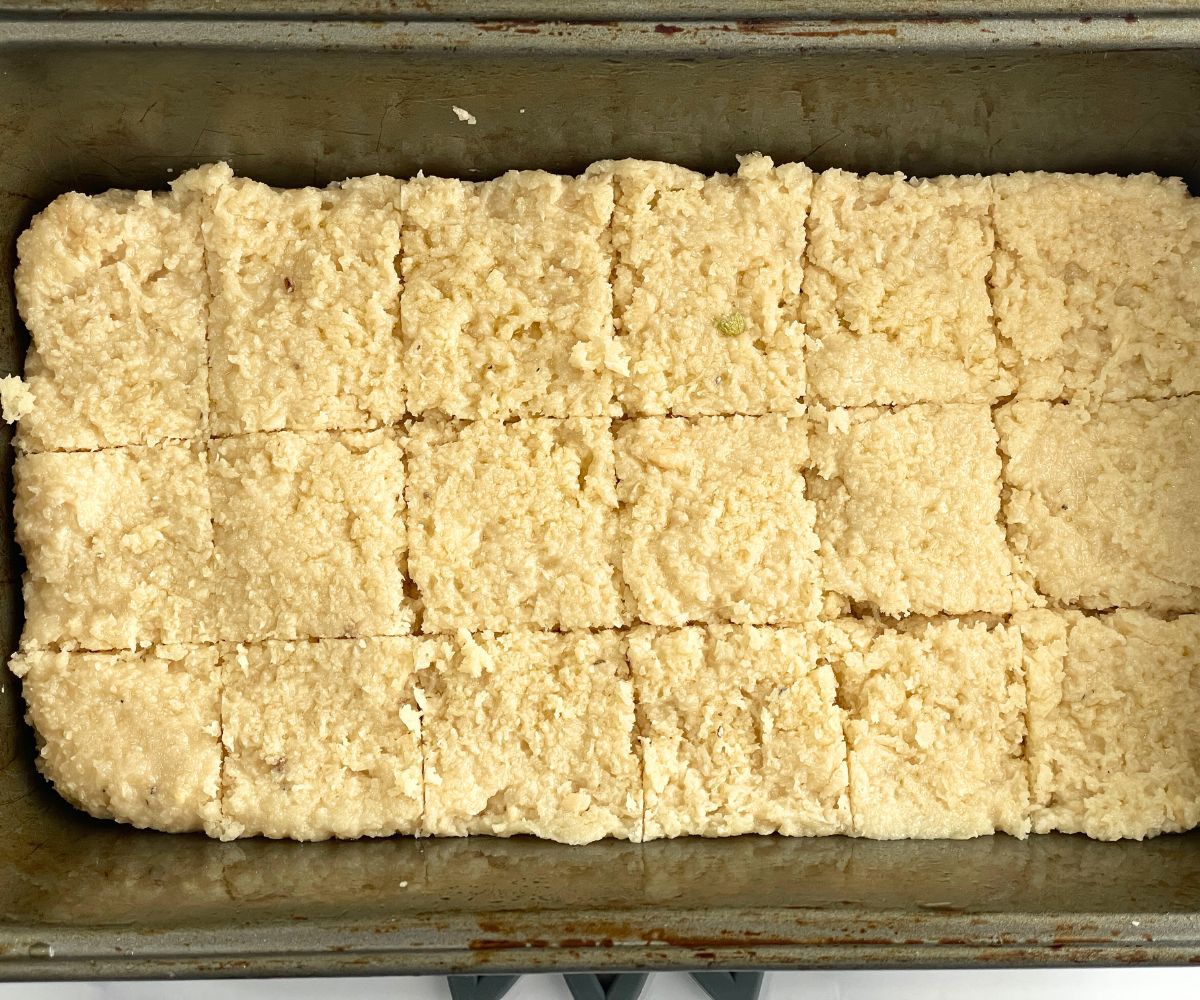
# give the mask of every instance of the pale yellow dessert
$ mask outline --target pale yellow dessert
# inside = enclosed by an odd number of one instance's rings
[[[400,431],[369,431],[254,434],[212,442],[210,462],[217,584],[213,587],[219,637],[226,640],[361,637],[407,634],[414,620],[413,604],[405,594],[406,538],[404,519],[404,472]]]
[[[410,412],[471,419],[515,416],[607,416],[615,411],[614,378],[628,367],[613,335],[609,226],[613,205],[612,183],[605,177],[564,178],[540,171],[511,171],[496,180],[478,183],[422,176],[406,183],[403,193],[403,368]]]
[[[846,735],[849,757],[850,807],[855,835],[877,839],[969,838],[1001,831],[1023,837],[1029,832],[1029,789],[1023,750],[1026,699],[1019,634],[1015,628],[949,620],[910,621],[899,626],[845,619],[819,626],[821,654],[838,677],[838,702],[847,712]]]
[[[1121,400],[1175,396],[1200,391],[1200,289],[1196,262],[1200,249],[1200,206],[1181,181],[1144,174],[1131,177],[1022,173],[993,178],[996,195],[993,213],[997,245],[991,284],[1005,367],[1017,376],[1019,397],[1048,400],[1067,398]]]
[[[720,625],[669,630],[640,626],[629,635],[629,658],[634,680],[644,772],[645,840],[686,835],[720,836],[778,832],[792,837],[850,832],[843,712],[836,703],[836,682],[830,666],[820,663],[816,637],[809,628],[764,628]]]
[[[401,637],[231,644],[222,649],[222,737],[226,754],[222,775],[222,808],[227,835],[317,840],[417,832],[423,812],[421,731],[423,698],[417,683],[417,671],[432,661],[441,648],[438,640]]]
[[[616,193],[612,228],[614,305],[619,343],[629,359],[628,377],[620,382],[620,398],[628,414],[651,415],[755,414],[791,411],[805,392],[803,328],[799,320],[799,295],[804,269],[805,223],[812,187],[812,172],[802,164],[774,165],[768,156],[740,156],[737,174],[706,176],[672,164],[631,160],[593,164],[588,174],[613,177]]]
[[[877,407],[817,413],[810,437],[809,495],[815,500],[825,588],[848,601],[888,615],[989,612],[1003,614],[1036,603],[1036,596],[1019,571],[1000,524],[1001,464],[990,409],[984,404],[920,404],[891,410]]]
[[[27,562],[23,588],[25,609],[22,646],[94,649],[132,649],[152,644],[202,641],[212,637],[213,540],[206,457],[195,445],[165,444],[122,448],[96,452],[19,454],[14,465],[16,537]]]
[[[642,829],[641,767],[635,744],[634,693],[621,635],[613,632],[552,634],[520,631],[500,636],[459,634],[452,654],[422,676],[427,704],[423,734],[425,753],[425,832],[439,837],[483,833],[504,836],[526,833],[571,844],[584,844],[607,836],[639,841]]]
[[[400,281],[395,265],[400,249],[400,181],[378,175],[350,180],[324,188],[278,190],[249,179],[234,178],[225,166],[210,179],[204,218],[204,238],[213,294],[208,320],[213,434],[277,430],[370,429],[398,419],[404,412],[398,333]]]
[[[1183,611],[1200,610],[1200,411],[1200,396],[1172,400],[1105,403],[1090,409],[1078,403],[1067,405],[1018,400],[997,412],[1001,446],[1006,457],[1004,514],[1012,547],[1042,593],[1056,604],[1099,609],[1124,606]]]
[[[171,645],[146,650],[106,653],[30,650],[13,656],[9,666],[20,679],[28,719],[38,738],[38,767],[65,800],[97,817],[170,832],[205,830],[215,835],[222,830],[219,798],[221,761],[220,682],[216,647]]]
[[[752,624],[800,622],[817,617],[821,603],[814,505],[805,495],[804,469],[808,456],[805,417],[770,414],[759,417],[646,418],[622,422],[616,432],[616,449],[623,574],[638,620],[659,625],[678,625],[695,621],[727,621]]]
[[[111,191],[94,196],[68,192],[51,203],[19,238],[15,282],[18,308],[32,338],[23,373],[34,403],[18,424],[17,443],[23,451],[78,450],[196,437],[207,428],[206,322],[209,291],[201,233],[202,196],[190,187],[193,175],[184,175],[170,193]]]
[[[1195,724],[1200,707],[1200,616],[1188,615],[1166,621],[1134,609],[1096,616],[1045,610],[1025,613],[1016,618],[1022,635],[1029,695],[1027,754],[1031,778],[1033,832],[1081,832],[1100,840],[1137,839],[1191,829],[1200,823],[1200,728]]]
[[[806,359],[810,394],[829,406],[919,403],[990,402],[1011,390],[1010,380],[1001,373],[987,283],[993,248],[990,179],[977,176],[908,180],[901,174],[858,176],[835,168],[818,175],[809,216],[802,314],[811,346]]]
[[[617,626],[623,623],[613,445],[608,419],[536,418],[509,424],[489,421],[461,424],[432,421],[415,423],[408,442],[407,513],[411,575],[422,596],[424,631],[503,630],[524,627],[575,629]]]

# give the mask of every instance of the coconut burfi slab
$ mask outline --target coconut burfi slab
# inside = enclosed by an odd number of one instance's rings
[[[156,643],[198,642],[212,637],[213,531],[206,456],[199,446],[183,444],[164,444],[86,452],[19,454],[14,465],[16,537],[25,554],[23,646],[100,650],[144,647]]]
[[[232,641],[402,635],[411,632],[415,609],[405,592],[406,534],[403,508],[404,472],[400,432],[391,429],[366,432],[330,432],[254,434],[213,441],[209,447],[216,577],[220,582],[214,593],[219,638]]]
[[[69,801],[98,816],[162,830],[293,839],[527,834],[573,844],[751,833],[901,839],[1057,832],[1135,839],[1200,826],[1200,749],[1192,723],[1200,676],[1200,294],[1195,287],[1200,211],[1178,181],[1035,174],[920,179],[811,170],[752,153],[729,175],[640,160],[600,161],[576,177],[515,170],[489,181],[368,176],[316,188],[278,190],[213,164],[184,174],[169,191],[62,196],[36,218],[18,244],[17,301],[33,339],[25,376],[0,378],[5,417],[17,421],[15,534],[25,554],[24,633],[14,659],[45,774]]]
[[[823,655],[837,676],[839,703],[845,707],[851,810],[854,834],[877,839],[923,838],[968,838],[1000,831],[1023,837],[1029,832],[1029,791],[1022,746],[1025,735],[1025,693],[1019,632],[1008,626],[956,620],[914,620],[898,626],[844,619],[823,626],[820,640]]]
[[[1089,408],[1079,403],[1059,404],[1017,400],[996,412],[1002,450],[1006,454],[1004,515],[1014,552],[1036,582],[1038,590],[1054,604],[1086,608],[1143,607],[1167,611],[1200,611],[1200,396],[1172,400],[1105,403]]]
[[[176,181],[170,193],[111,191],[97,196],[67,193],[48,206],[19,238],[15,281],[19,310],[32,338],[23,375],[31,398],[17,433],[17,446],[26,451],[83,450],[195,437],[205,431],[208,413],[208,383],[206,365],[206,326],[209,289],[201,231],[203,197],[193,188],[194,172]]]
[[[634,695],[622,636],[613,632],[555,634],[520,631],[500,636],[459,636],[452,654],[422,676],[428,705],[424,728],[425,766],[425,831],[431,835],[454,836],[483,833],[505,836],[528,833],[576,845],[607,837],[640,841],[642,833],[641,767],[635,744]]]
[[[812,193],[802,315],[812,347],[806,358],[811,395],[829,407],[880,404],[991,402],[1010,391],[1010,379],[1001,371],[987,283],[992,258],[991,187],[989,179],[976,176],[910,180],[899,174],[858,176],[837,169],[820,173]]]
[[[629,362],[627,377],[620,382],[619,396],[627,414],[687,416],[789,412],[805,393],[803,328],[799,319],[799,296],[804,265],[805,223],[812,187],[812,172],[802,164],[774,165],[769,157],[742,156],[737,174],[706,176],[671,164],[631,160],[594,164],[589,172],[612,176],[616,194],[612,228],[614,306],[620,344]]]
[[[379,176],[352,179],[324,188],[277,190],[250,179],[234,178],[227,167],[207,177],[204,239],[212,290],[209,314],[211,421],[213,435],[286,429],[294,430],[365,429],[395,421],[404,414],[398,335],[400,280],[394,263],[400,251],[400,182]]]
[[[660,629],[640,626],[629,634],[629,658],[635,685],[644,778],[645,840],[685,835],[726,836],[755,832],[809,837],[850,831],[843,714],[837,703],[833,670],[820,661],[815,633],[804,628],[767,628],[718,626]]]
[[[825,587],[845,600],[891,616],[1012,612],[1037,601],[1032,589],[1019,572],[1000,525],[1001,465],[991,411],[985,404],[919,404],[895,409],[875,407],[825,412],[812,421],[809,492],[815,502]]]
[[[569,629],[603,628],[623,624],[624,614],[620,581],[614,448],[608,419],[536,418],[508,424],[492,421],[461,423],[430,421],[415,424],[408,442],[407,512],[411,575],[421,594],[424,632],[504,630],[526,627]]]
[[[1200,705],[1200,616],[1188,614],[1168,621],[1134,609],[1099,615],[1041,610],[1018,616],[1028,680],[1029,758],[1035,832],[1081,832],[1099,840],[1140,839],[1161,833],[1188,830],[1200,823],[1200,731],[1195,722]]]
[[[477,183],[421,176],[405,184],[403,192],[403,311],[404,373],[410,412],[473,419],[517,416],[598,417],[616,413],[614,378],[627,370],[627,362],[613,335],[609,226],[613,209],[612,183],[604,176],[569,178],[538,171],[512,171],[495,180]]]
[[[770,414],[758,417],[647,418],[623,422],[616,432],[616,449],[623,579],[631,594],[636,618],[655,625],[680,625],[694,621],[727,621],[751,624],[801,622],[816,618],[821,604],[814,505],[805,495],[804,469],[808,455],[805,417]]]
[[[1200,206],[1181,181],[1144,174],[1130,177],[1023,173],[995,177],[994,218],[997,246],[991,285],[1005,365],[1016,376],[1018,397],[1047,400],[1066,399],[1121,401],[1140,398],[1158,399],[1200,391],[1200,284],[1196,282],[1195,261],[1200,249]]]
[[[436,640],[398,637],[225,645],[221,654],[222,697],[221,718],[225,757],[222,773],[222,813],[227,836],[265,835],[269,837],[308,840],[416,833],[423,814],[421,730],[423,707],[417,681],[418,671],[429,664],[441,648]]]
[[[220,677],[215,646],[175,646],[107,653],[32,650],[16,654],[9,665],[20,679],[29,721],[38,736],[38,768],[65,799],[94,816],[170,832],[201,830],[220,833],[220,780],[221,766]]]

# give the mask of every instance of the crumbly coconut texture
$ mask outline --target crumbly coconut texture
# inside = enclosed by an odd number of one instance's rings
[[[364,432],[269,433],[214,441],[211,445],[211,475],[218,586],[215,594],[220,638],[237,642],[273,638],[354,637],[407,634],[413,625],[413,606],[404,593],[406,545],[403,505],[404,472],[399,430]]]
[[[462,425],[432,421],[415,424],[409,440],[407,503],[411,574],[422,595],[424,631],[443,632],[464,629],[501,631],[523,626],[570,629],[608,627],[622,624],[614,453],[608,420],[535,418],[511,424],[483,421]]]
[[[1196,261],[1200,255],[1200,203],[1189,196],[1182,181],[1146,174],[1129,177],[1025,173],[994,178],[997,252],[992,276],[993,300],[1003,344],[1004,363],[1017,377],[1020,397],[1049,400],[1065,398],[1116,400],[1165,397],[1200,391],[1200,289]]]
[[[620,397],[627,413],[683,416],[788,412],[804,394],[804,331],[799,319],[799,296],[804,267],[805,223],[813,184],[811,171],[801,163],[775,167],[767,156],[740,156],[738,174],[708,177],[672,164],[631,160],[593,164],[588,174],[612,175],[616,189],[612,236],[615,265],[612,278],[620,344],[630,357],[629,377],[620,385]]]
[[[403,192],[403,305],[404,375],[410,411],[471,419],[513,416],[604,416],[616,412],[614,374],[627,372],[627,363],[613,336],[609,227],[613,206],[612,183],[607,177],[564,178],[539,171],[512,171],[495,180],[479,183],[420,177],[407,183]]]
[[[639,619],[652,624],[678,625],[693,621],[728,621],[755,624],[807,621],[817,616],[821,603],[814,504],[805,497],[804,466],[808,457],[805,418],[770,414],[759,417],[645,418],[623,423],[617,431],[616,444],[623,575]]]
[[[809,494],[815,501],[825,585],[831,592],[889,615],[989,612],[1004,614],[1035,603],[1037,595],[1019,574],[1000,525],[1001,463],[989,407],[982,404],[918,404],[893,411],[875,407],[819,413],[811,426]]]
[[[816,638],[805,628],[762,628],[721,625],[660,631],[643,625],[629,637],[629,658],[634,677],[644,769],[645,839],[686,835],[718,836],[778,832],[793,837],[849,832],[847,770],[842,713],[835,701],[835,677],[828,665],[819,665]]]
[[[850,802],[855,834],[875,839],[969,838],[1001,831],[1023,837],[1029,832],[1029,789],[1022,749],[1025,732],[1025,691],[1019,634],[1015,628],[945,620],[915,621],[892,627],[873,622],[845,619],[819,626],[822,653],[837,675],[839,703],[847,710],[846,737],[849,753]]]
[[[38,737],[38,767],[67,801],[97,817],[170,832],[206,829],[214,833],[220,828],[220,690],[216,647],[159,646],[149,651],[108,653],[28,651],[15,655],[9,666],[21,679],[28,719]]]
[[[1016,618],[1022,634],[1029,693],[1029,763],[1033,796],[1033,831],[1081,832],[1100,840],[1141,839],[1166,832],[1184,831],[1200,825],[1200,731],[1195,723],[1200,709],[1200,616],[1188,615],[1167,622],[1135,609],[1088,617],[1078,612],[1034,611]]]
[[[193,445],[167,444],[78,453],[19,454],[14,465],[16,538],[25,556],[23,645],[102,650],[141,647],[156,643],[196,642],[211,638],[210,594],[213,546],[205,454]]]
[[[440,650],[440,641],[404,637],[229,645],[222,651],[224,764],[222,801],[228,834],[306,840],[416,833],[423,810],[421,733],[423,697],[417,688],[417,671],[430,663]]]
[[[1082,405],[1016,401],[996,413],[1002,448],[1007,456],[1005,514],[1014,550],[1032,575],[1040,592],[1056,603],[1098,609],[1138,605],[1161,610],[1200,610],[1200,448],[1200,396],[1174,400],[1107,403],[1089,410]]]
[[[111,191],[98,196],[65,193],[38,215],[19,239],[15,282],[18,306],[33,341],[26,358],[25,378],[36,405],[19,423],[17,446],[25,451],[82,450],[193,437],[205,431],[207,413],[206,322],[209,292],[201,235],[201,198],[191,187],[195,172],[177,180],[173,193]]]
[[[399,418],[404,411],[398,331],[400,281],[395,264],[400,251],[400,181],[375,175],[320,188],[276,190],[255,181],[234,177],[223,164],[209,192],[203,229],[213,293],[210,323],[212,430],[217,435],[278,429],[307,430],[372,428]]]
[[[472,636],[464,631],[456,642],[454,655],[421,678],[429,697],[424,730],[426,791],[425,830],[432,835],[455,836],[482,833],[504,836],[526,833],[570,844],[583,844],[605,837],[640,840],[642,820],[640,763],[635,747],[634,695],[621,637],[613,632],[563,634],[517,632],[495,637]]]
[[[819,174],[812,195],[802,315],[812,347],[806,360],[811,394],[832,407],[925,402],[990,402],[1012,389],[1009,379],[1001,373],[987,285],[994,239],[989,217],[991,181],[978,176],[907,180],[901,174],[857,176],[838,169]]]

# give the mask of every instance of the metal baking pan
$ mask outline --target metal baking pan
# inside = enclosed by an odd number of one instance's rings
[[[628,0],[600,0],[587,23],[544,23],[537,17],[570,15],[568,4],[493,0],[475,11],[455,0],[351,0],[335,20],[317,20],[317,5],[166,0],[72,4],[0,0],[0,273],[12,274],[15,237],[36,210],[65,190],[158,185],[195,163],[226,158],[241,172],[281,185],[299,185],[377,171],[486,177],[515,166],[576,172],[594,158],[659,157],[707,170],[731,168],[733,152],[755,150],[812,164],[927,174],[1036,168],[1176,174],[1200,185],[1200,15],[1171,0],[1133,10],[1108,2],[1052,8],[1032,0],[1001,8],[968,3],[813,3],[799,20],[769,0],[740,0],[727,18],[703,0],[667,4],[650,19]],[[226,844],[99,824],[66,807],[36,775],[15,682],[5,675],[0,709],[0,978],[61,978],[668,968],[1200,963],[1200,834],[1110,845],[1067,836],[925,843],[762,838],[567,847],[525,839],[301,844],[255,841]],[[0,616],[6,655],[18,640],[20,566],[5,505]],[[25,343],[7,279],[0,284],[0,369],[18,372]],[[10,498],[11,443],[3,438],[1,491]],[[469,109],[479,124],[460,123],[451,105]]]

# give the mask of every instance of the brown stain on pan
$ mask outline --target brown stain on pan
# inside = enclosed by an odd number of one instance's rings
[[[782,24],[768,21],[741,20],[734,23],[735,30],[742,33],[769,35],[782,37],[807,38],[871,37],[875,36],[897,37],[898,29],[893,26],[864,27],[860,26],[833,27],[826,29],[794,30],[786,22]]]

